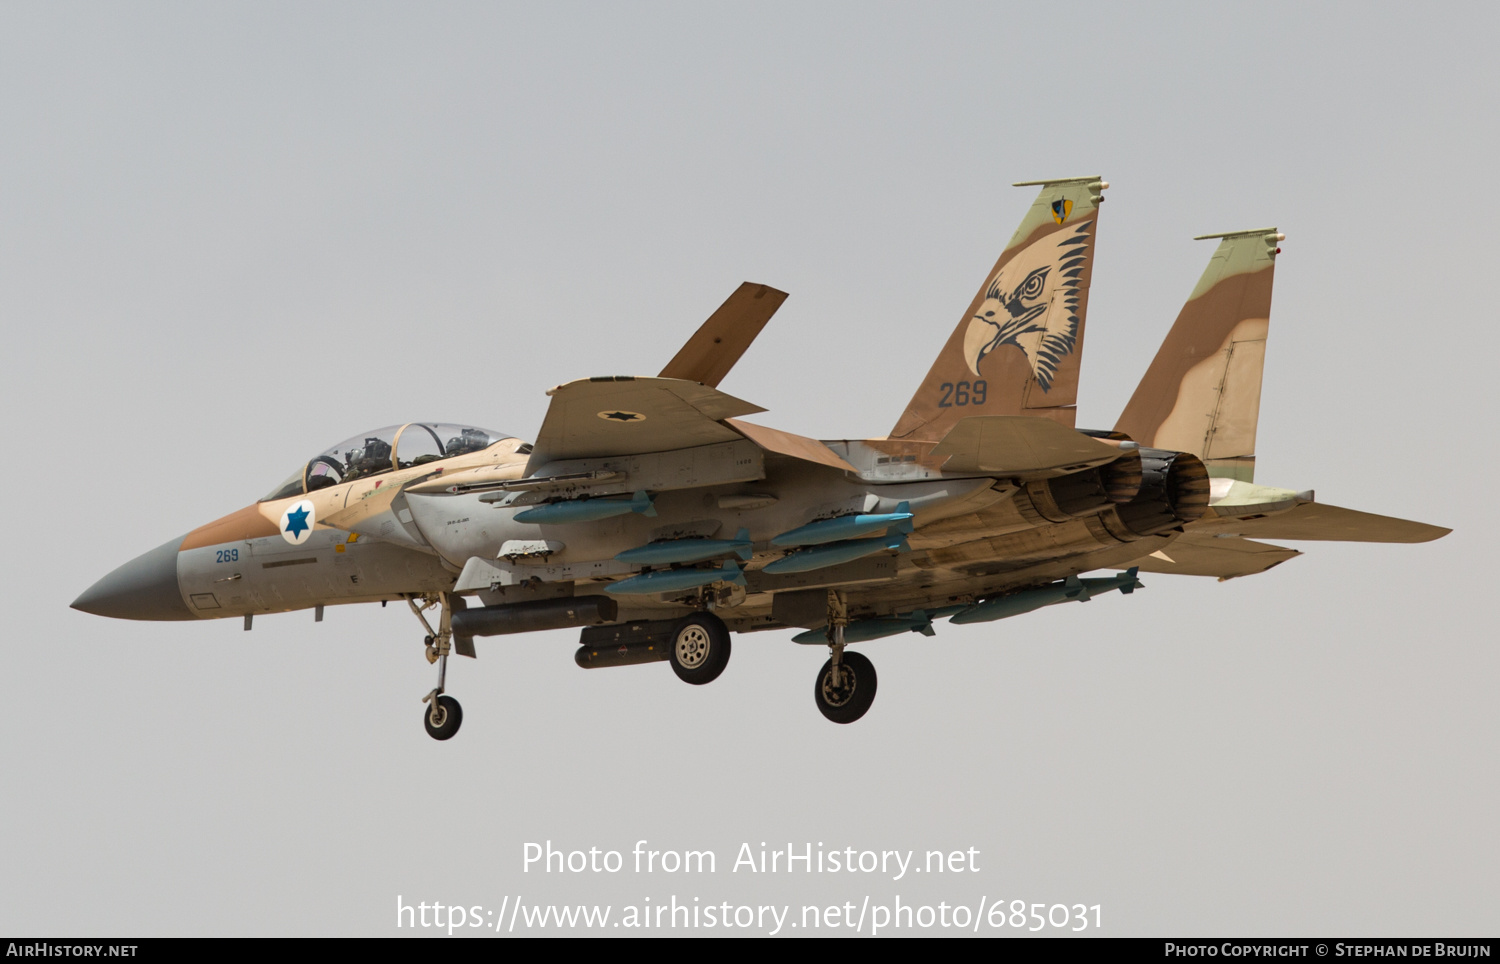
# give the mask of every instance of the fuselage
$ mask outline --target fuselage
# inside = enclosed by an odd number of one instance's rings
[[[389,465],[369,466],[344,482],[330,479],[329,454],[319,456],[303,467],[298,485],[285,484],[270,496],[195,529],[123,565],[93,585],[72,604],[73,608],[98,615],[141,620],[210,619],[296,610],[326,605],[388,600],[451,590],[458,572],[422,539],[400,497],[400,489],[408,482],[486,465],[515,476],[526,463],[522,440],[504,437],[480,449],[442,458],[412,458],[407,465],[395,457],[405,426],[397,427]],[[300,525],[289,525],[286,516],[300,505],[308,510]]]
[[[764,448],[748,439],[665,453],[551,463],[528,475],[530,445],[502,436],[480,449],[403,460],[401,442],[411,425],[358,436],[313,459],[270,496],[198,528],[120,567],[83,594],[73,607],[93,613],[130,619],[212,619],[447,593],[476,594],[489,606],[546,597],[620,592],[621,620],[660,618],[692,610],[692,603],[670,593],[626,594],[615,583],[665,566],[631,561],[630,554],[686,541],[743,538],[754,550],[725,596],[721,617],[739,631],[784,625],[774,611],[776,593],[818,593],[821,587],[845,585],[859,609],[879,616],[970,600],[983,593],[1096,568],[1141,550],[1117,540],[1093,516],[1043,518],[1032,507],[1038,493],[982,474],[945,475],[929,444],[872,440],[827,443],[822,464]],[[844,525],[862,512],[875,519],[910,515],[899,531],[883,526],[828,545],[785,541],[823,519]],[[724,559],[688,560],[706,570]],[[679,583],[703,582],[683,573]]]

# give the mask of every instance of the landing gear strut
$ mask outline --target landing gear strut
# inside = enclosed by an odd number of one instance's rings
[[[835,590],[828,590],[828,635],[830,658],[821,669],[815,684],[815,701],[820,711],[830,721],[842,724],[851,723],[861,718],[871,706],[876,693],[877,679],[873,663],[859,652],[845,652],[844,632],[848,622],[847,607],[843,594]]]
[[[452,646],[451,618],[455,599],[447,593],[439,593],[421,598],[420,606],[416,597],[408,597],[408,604],[429,633],[424,639],[427,661],[438,665],[438,685],[424,697],[422,702],[429,704],[423,715],[426,732],[435,740],[448,740],[457,733],[462,721],[462,709],[457,699],[444,695],[447,663]],[[434,632],[423,612],[435,605],[441,606],[438,629]]]

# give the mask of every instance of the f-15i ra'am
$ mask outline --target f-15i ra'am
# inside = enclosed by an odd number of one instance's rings
[[[821,441],[744,420],[764,410],[716,388],[787,296],[762,284],[742,284],[656,376],[587,377],[558,386],[534,443],[468,425],[416,422],[363,432],[312,457],[261,500],[174,539],[109,573],[72,604],[85,612],[126,619],[192,620],[263,615],[344,603],[403,601],[423,624],[426,656],[438,666],[437,686],[423,699],[426,731],[442,741],[459,730],[462,708],[444,691],[449,653],[475,657],[475,637],[570,627],[582,629],[576,664],[589,669],[664,661],[688,684],[708,684],[726,669],[733,633],[797,630],[794,641],[830,649],[813,687],[816,706],[832,722],[851,723],[870,709],[878,681],[873,664],[849,645],[898,633],[934,634],[936,622],[979,623],[1142,586],[1141,572],[1232,578],[1261,573],[1299,553],[1259,539],[1424,542],[1450,530],[1321,504],[1310,493],[1255,483],[1255,441],[1275,263],[1283,236],[1274,228],[1213,235],[1219,246],[1113,429],[1076,430],[1074,416],[1103,180],[1075,178],[1037,182],[1040,192],[891,431],[884,437]]]

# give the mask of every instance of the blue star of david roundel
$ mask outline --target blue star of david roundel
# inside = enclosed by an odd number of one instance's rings
[[[284,540],[293,545],[300,545],[306,542],[312,532],[315,520],[314,508],[311,501],[304,499],[293,504],[284,511],[280,520],[280,530]]]

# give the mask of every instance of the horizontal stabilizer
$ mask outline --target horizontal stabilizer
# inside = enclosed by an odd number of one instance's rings
[[[1259,538],[1290,540],[1392,543],[1420,543],[1435,540],[1453,531],[1447,528],[1308,501],[1286,511],[1256,519],[1231,518],[1205,519],[1193,526],[1192,532],[1218,535],[1233,534]],[[1166,549],[1170,555],[1180,540]]]
[[[710,316],[660,373],[660,377],[693,381],[715,388],[744,353],[788,296],[785,292],[760,284],[745,282]]]
[[[1233,535],[1214,535],[1190,530],[1159,551],[1129,563],[1144,572],[1213,577],[1224,580],[1263,572],[1302,553],[1295,550],[1254,541]]]
[[[970,416],[960,420],[931,452],[935,456],[950,456],[942,468],[946,473],[973,472],[1011,476],[1044,476],[1074,472],[1113,461],[1121,456],[1120,449],[1080,433],[1051,419],[1032,416]]]

